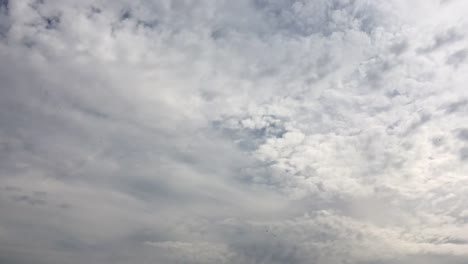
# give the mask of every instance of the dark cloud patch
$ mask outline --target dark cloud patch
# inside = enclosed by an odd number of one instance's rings
[[[112,120],[110,115],[106,113],[102,110],[98,108],[94,108],[81,104],[77,102],[71,102],[70,106],[76,110],[77,111],[85,115],[87,115],[93,118],[107,120]]]
[[[462,245],[466,245],[468,244],[468,240],[464,239],[452,238],[447,238],[443,240],[442,244],[449,244]]]
[[[464,36],[455,29],[451,28],[444,32],[438,34],[434,36],[433,40],[433,44],[424,48],[420,48],[418,51],[422,53],[426,53],[435,51],[441,48],[454,43],[460,41],[464,39]]]
[[[91,19],[94,19],[95,18],[103,12],[101,8],[91,5],[93,6],[89,6],[87,12],[87,17]]]
[[[450,44],[461,40],[465,37],[453,29],[451,29],[446,32],[439,34],[434,37],[434,45],[432,46],[432,50],[438,49],[439,48],[445,45]]]
[[[10,6],[9,0],[0,0],[0,8],[2,8],[6,10],[7,11],[9,10]]]
[[[229,245],[235,253],[236,259],[244,263],[275,263],[273,264],[288,263],[295,264],[310,263],[314,253],[310,254],[300,247],[299,241],[291,241],[282,234],[285,230],[279,230],[275,227],[261,226],[244,225],[240,226],[225,226],[223,233],[230,236]]]
[[[29,4],[32,8],[37,10],[37,8],[38,8],[46,3],[45,0],[34,0],[29,3]]]
[[[129,9],[127,9],[122,11],[120,17],[119,16],[119,21],[123,21],[132,19],[133,17],[132,11]]]
[[[468,129],[461,129],[457,132],[457,136],[460,140],[467,141],[468,141]]]
[[[397,55],[399,55],[403,53],[408,50],[409,46],[409,44],[407,40],[403,40],[403,41],[398,42],[390,46],[389,49],[391,52]]]
[[[404,133],[402,134],[405,136],[406,136],[414,132],[432,119],[432,115],[428,113],[422,113],[419,115],[419,119],[411,123]]]
[[[232,117],[227,117],[223,120],[220,120],[213,122],[213,127],[220,130],[223,135],[233,139],[237,142],[241,148],[248,150],[253,150],[261,144],[268,138],[274,137],[277,138],[281,138],[287,131],[283,124],[287,122],[287,118],[273,115],[262,115],[260,116],[256,116],[240,118]]]
[[[224,38],[228,33],[228,30],[223,28],[218,28],[213,30],[210,35],[214,40],[220,40]]]
[[[145,28],[153,30],[154,29],[160,24],[160,21],[156,19],[150,20],[146,20],[138,19],[137,21],[137,25],[142,27]]]
[[[141,179],[137,178],[131,179],[127,179],[123,178],[121,183],[119,189],[123,192],[133,196],[139,199],[150,201],[158,200],[159,201],[164,201],[172,203],[182,203],[189,200],[191,198],[182,192],[173,189],[173,187],[169,186],[163,181],[155,179]]]
[[[43,18],[45,22],[45,28],[49,30],[57,29],[59,25],[61,20],[60,16],[52,16],[48,17],[43,17]]]
[[[446,61],[447,64],[455,66],[455,67],[463,63],[466,59],[468,55],[468,50],[464,49],[457,51],[449,55]]]
[[[119,23],[126,23],[124,22],[130,23],[136,27],[137,27],[149,30],[155,30],[161,23],[162,22],[158,19],[153,17],[143,17],[139,16],[138,12],[135,11],[129,8],[120,11],[120,14],[119,14],[117,23],[114,24],[112,28],[113,31],[119,29]],[[100,13],[101,11],[97,12],[93,12],[96,14]]]
[[[437,137],[433,137],[431,141],[434,146],[439,147],[445,144],[445,140],[446,141],[444,137],[443,136],[439,136]]]
[[[43,198],[47,196],[47,192],[41,191],[34,191],[33,194],[33,196],[38,197],[39,197]]]
[[[323,34],[327,36],[345,29],[350,26],[342,20],[350,17],[359,23],[360,30],[370,34],[378,19],[375,16],[371,5],[363,5],[359,7],[347,1],[327,1],[317,0],[312,2],[284,0],[279,1],[263,0],[256,0],[254,3],[255,7],[262,11],[266,20],[270,26],[286,34],[290,34],[303,37],[315,34]]]
[[[468,147],[462,147],[459,151],[459,156],[461,161],[467,161],[468,159]]]
[[[48,202],[44,199],[40,197],[32,196],[24,194],[20,195],[14,195],[10,196],[11,199],[16,202],[26,203],[33,206],[38,205],[46,205],[47,203]]]
[[[87,252],[85,253],[89,254],[92,252],[98,251],[100,249],[99,246],[93,245],[91,241],[91,243],[83,241],[76,237],[70,236],[66,236],[66,235],[61,238],[55,241],[55,247],[58,251],[63,252],[70,252],[77,253],[81,252],[82,253]]]
[[[91,6],[90,9],[91,12],[95,14],[99,14],[103,12],[102,11],[99,7],[93,6]]]
[[[413,255],[406,256],[396,259],[389,261],[376,262],[379,264],[435,264],[462,264],[466,262],[466,258],[462,256],[455,256],[443,254],[411,254]]]
[[[390,61],[383,58],[376,57],[363,64],[359,70],[359,74],[361,79],[362,85],[369,88],[371,90],[378,90],[382,88],[386,80],[388,75],[395,66],[393,62]]]
[[[48,261],[36,256],[34,258],[31,253],[27,251],[25,252],[17,249],[13,249],[7,248],[2,245],[0,245],[0,263],[11,264],[37,263],[38,264],[47,264],[47,262]]]
[[[464,112],[466,108],[468,105],[468,100],[464,99],[448,104],[446,107],[446,113],[453,113],[460,112]]]
[[[68,203],[62,203],[58,204],[58,207],[62,209],[68,209],[72,208],[72,205]]]
[[[172,239],[172,236],[170,230],[162,230],[146,228],[141,228],[137,230],[136,230],[127,236],[126,236],[125,240],[129,241],[131,243],[142,244],[146,242],[161,242],[168,241]]]
[[[397,89],[393,89],[395,90],[389,91],[387,92],[386,95],[391,98],[398,97],[396,96],[400,96],[402,95]]]
[[[257,241],[253,240],[247,241],[243,244],[234,246],[235,252],[240,256],[239,258],[247,262],[256,263],[267,263],[278,264],[285,263],[298,264],[302,264],[309,263],[310,258],[303,254],[305,253],[299,250],[297,246],[291,245],[286,244],[280,240],[277,240],[274,238],[268,240],[262,241]]]
[[[22,190],[22,188],[21,187],[13,186],[5,186],[4,189],[5,191],[10,192],[21,192]]]
[[[6,38],[10,29],[11,25],[10,16],[9,17],[10,9],[10,4],[9,0],[0,0],[0,39],[2,38]]]

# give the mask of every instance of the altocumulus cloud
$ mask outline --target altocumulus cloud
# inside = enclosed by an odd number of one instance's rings
[[[358,0],[242,0],[234,1],[188,0],[84,1],[60,0],[0,0],[0,263],[78,264],[85,263],[223,263],[410,264],[468,263],[468,95],[467,84],[468,4],[461,0],[372,1]]]

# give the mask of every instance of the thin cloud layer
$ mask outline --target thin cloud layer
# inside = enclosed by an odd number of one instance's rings
[[[358,0],[308,1],[276,0],[204,1],[139,1],[2,0],[0,10],[0,263],[227,263],[316,263],[320,264],[463,263],[468,262],[468,94],[466,89],[467,23],[464,1],[362,1]]]

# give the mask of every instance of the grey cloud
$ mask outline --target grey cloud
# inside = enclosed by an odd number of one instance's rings
[[[444,46],[460,41],[464,39],[464,36],[457,31],[456,29],[452,28],[444,32],[438,34],[434,36],[433,40],[433,44],[424,48],[419,49],[420,52],[425,53],[434,51]]]
[[[460,129],[457,133],[457,137],[462,140],[464,141],[468,141],[468,129]]]
[[[430,114],[426,113],[420,113],[419,116],[418,120],[412,122],[404,133],[404,135],[408,135],[408,134],[413,132],[417,129],[424,125],[426,123],[430,121],[432,117],[431,116]]]
[[[8,33],[11,26],[10,18],[9,15],[10,9],[10,5],[9,0],[3,0],[1,1],[0,2],[0,38],[6,38]]]
[[[447,57],[413,51],[413,46],[432,51],[463,44],[465,32],[452,19],[467,20],[456,12],[462,4],[441,5],[431,2],[308,1],[129,1],[21,1],[0,1],[0,189],[0,262],[12,263],[229,263],[306,263],[333,264],[356,263],[465,263],[468,251],[466,232],[466,138],[464,124],[465,101],[464,49],[449,50]],[[439,17],[439,7],[455,13],[450,17]],[[440,28],[453,29],[441,33]]]
[[[468,51],[465,49],[463,49],[455,52],[448,57],[446,62],[451,65],[457,66],[462,63],[464,62],[468,55]]]
[[[41,198],[37,198],[33,196],[25,195],[12,195],[11,198],[13,201],[18,202],[24,202],[34,206],[35,205],[42,205],[46,204],[46,200],[45,200]]]
[[[452,113],[460,111],[461,110],[462,112],[464,107],[465,108],[468,104],[468,100],[464,99],[463,100],[457,101],[449,104],[446,108],[446,112],[448,113]]]
[[[59,26],[60,22],[60,16],[52,16],[50,17],[45,17],[43,18],[46,24],[45,28],[51,30],[51,29],[55,29]]]
[[[395,55],[399,55],[401,54],[407,50],[408,50],[409,46],[407,39],[402,41],[398,42],[390,46],[389,49],[391,52],[397,54]]]
[[[19,187],[13,186],[6,186],[4,187],[5,191],[10,192],[20,192],[23,190]]]
[[[445,138],[440,136],[436,137],[435,136],[432,140],[432,144],[436,146],[440,146],[444,144],[445,142]]]
[[[446,32],[439,34],[434,37],[434,47],[433,45],[432,49],[437,49],[442,46],[454,42],[455,42],[460,40],[464,38],[453,29],[451,29]]]
[[[4,10],[7,11],[9,10],[9,0],[2,0],[0,3],[1,7],[2,5],[2,8],[6,9]]]
[[[468,147],[462,147],[459,152],[459,154],[460,160],[464,161],[468,160]]]

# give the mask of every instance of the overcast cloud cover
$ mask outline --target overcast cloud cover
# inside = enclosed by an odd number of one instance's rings
[[[468,3],[463,0],[296,0],[0,0],[0,263],[75,264],[159,263],[164,264],[457,264],[468,263]]]

